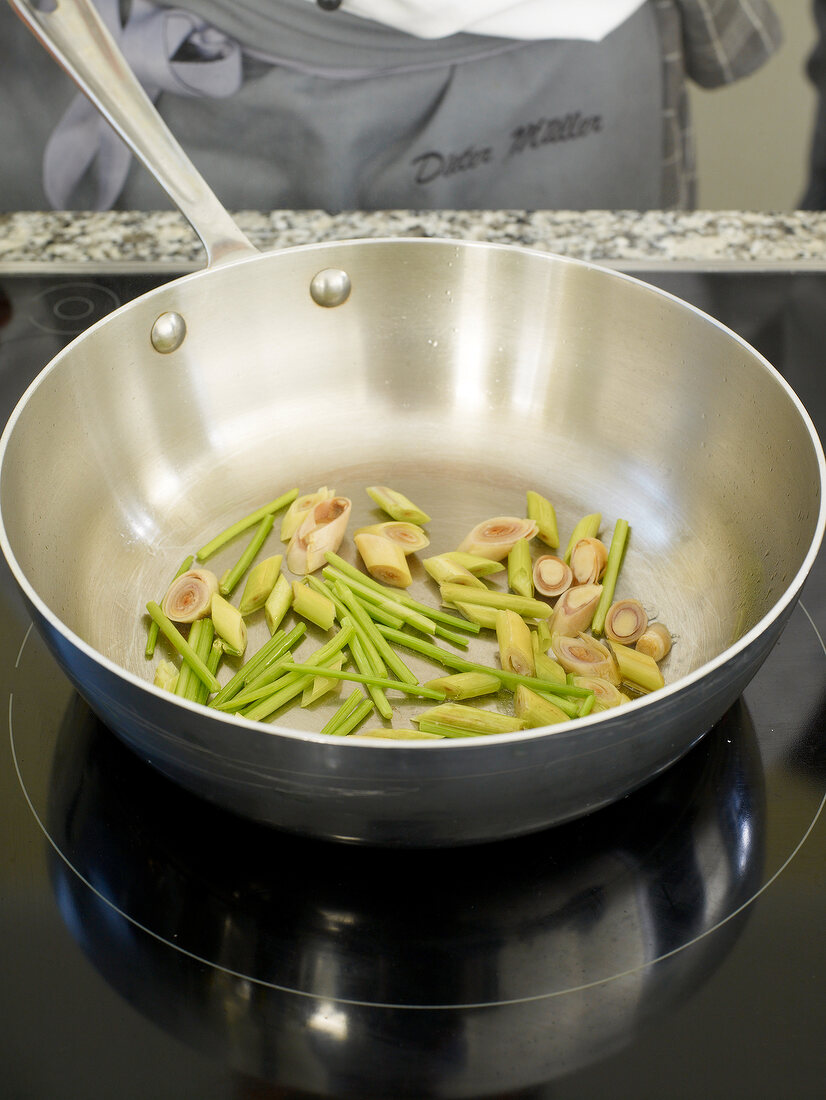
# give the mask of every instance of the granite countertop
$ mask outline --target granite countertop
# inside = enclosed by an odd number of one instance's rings
[[[826,213],[794,212],[783,213],[699,211],[694,212],[448,211],[396,211],[331,213],[320,211],[238,212],[237,223],[258,247],[269,249],[326,240],[382,236],[420,236],[458,238],[524,245],[583,259],[629,267],[639,264],[786,266],[821,266],[826,264]],[[170,265],[186,269],[204,265],[203,249],[190,226],[177,212],[128,212],[101,213],[33,212],[0,213],[0,267],[89,264]]]

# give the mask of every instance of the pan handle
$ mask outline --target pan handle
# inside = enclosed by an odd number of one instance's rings
[[[194,229],[205,247],[209,267],[258,251],[235,223],[166,126],[135,76],[90,0],[9,0],[11,6],[147,168]]]

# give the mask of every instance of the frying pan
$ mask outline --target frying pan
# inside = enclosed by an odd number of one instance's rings
[[[737,335],[684,302],[623,274],[546,253],[481,243],[426,239],[347,241],[259,254],[247,241],[158,119],[88,2],[60,0],[50,13],[16,0],[12,5],[122,134],[197,230],[207,250],[208,267],[145,295],[90,328],[48,364],[22,397],[0,440],[0,541],[36,626],[78,691],[122,741],[174,781],[232,811],[291,831],[353,842],[410,847],[465,844],[526,833],[587,813],[624,796],[682,756],[735,702],[780,635],[814,561],[824,531],[824,454],[808,414],[780,375]],[[617,594],[638,596],[676,635],[663,690],[604,714],[513,734],[421,743],[322,736],[325,709],[285,711],[271,725],[223,715],[155,688],[143,654],[145,602],[159,597],[182,558],[232,521],[295,486],[305,493],[326,484],[354,501],[353,526],[378,519],[364,488],[375,483],[398,487],[430,513],[431,553],[452,549],[475,523],[494,515],[524,513],[527,488],[553,499],[564,538],[583,514],[600,511],[607,536],[619,516],[632,524]],[[410,593],[433,601],[420,566]],[[421,706],[401,703],[394,722],[405,726]],[[470,659],[491,659],[491,643],[475,640]],[[237,544],[212,563],[217,573],[239,553]]]

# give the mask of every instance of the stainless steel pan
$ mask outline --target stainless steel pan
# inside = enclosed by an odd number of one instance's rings
[[[684,754],[732,705],[777,640],[815,558],[824,531],[824,456],[809,417],[780,375],[738,336],[690,306],[627,276],[556,256],[510,247],[442,240],[370,240],[257,253],[221,207],[142,97],[87,2],[61,0],[51,14],[11,1],[142,157],[200,234],[210,259],[208,269],[155,290],[95,325],[52,361],[23,396],[0,441],[0,542],[39,629],[77,689],[126,744],[180,784],[234,811],[293,831],[378,845],[450,845],[520,834],[568,819],[620,798]],[[549,729],[458,741],[410,743],[321,737],[324,712],[289,711],[272,726],[228,718],[155,689],[143,653],[142,608],[161,593],[182,556],[234,519],[294,485],[307,492],[325,483],[355,500],[356,523],[374,516],[365,485],[394,484],[431,511],[432,551],[451,549],[474,523],[491,515],[522,512],[529,487],[553,498],[565,533],[584,512],[601,511],[607,534],[620,515],[633,527],[619,590],[640,596],[679,636],[666,666],[668,687],[618,710]],[[420,570],[413,594],[428,587]]]

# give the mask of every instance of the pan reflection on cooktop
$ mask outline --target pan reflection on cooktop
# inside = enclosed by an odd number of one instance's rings
[[[521,840],[452,851],[374,851],[293,838],[233,817],[177,788],[118,742],[68,687],[45,689],[50,658],[32,633],[18,661],[21,680],[12,697],[12,735],[18,772],[32,808],[54,847],[52,882],[65,922],[101,974],[136,1008],[178,1037],[256,1078],[322,1095],[488,1096],[553,1080],[625,1046],[652,1016],[682,1001],[713,974],[748,919],[748,903],[787,863],[820,811],[823,784],[809,781],[805,793],[788,794],[822,711],[823,649],[804,609],[797,608],[783,637],[743,699],[680,763],[624,801],[582,820]],[[798,672],[794,721],[785,700],[792,663]]]

